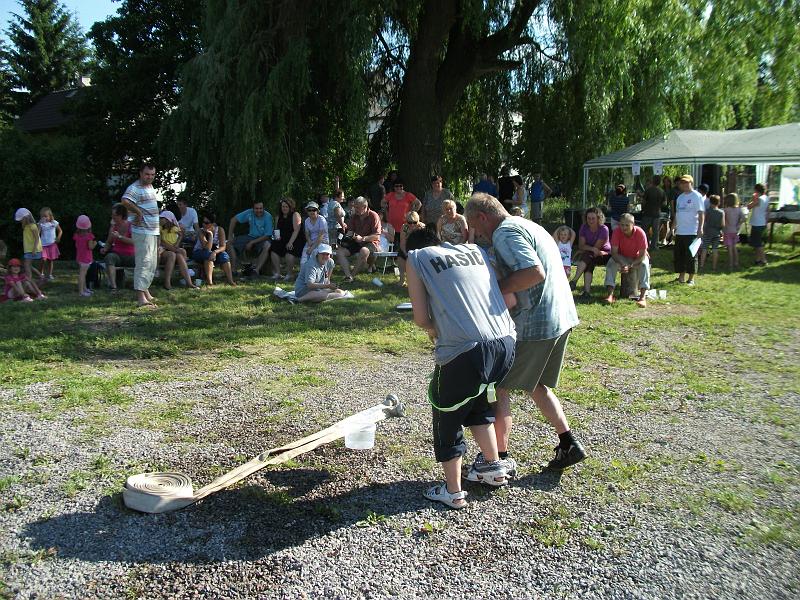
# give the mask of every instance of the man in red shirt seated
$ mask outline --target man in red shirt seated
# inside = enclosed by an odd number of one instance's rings
[[[630,213],[624,213],[620,218],[618,227],[614,229],[611,239],[611,258],[606,267],[606,274],[605,283],[608,293],[605,302],[610,304],[615,301],[614,294],[616,275],[618,271],[625,274],[630,273],[638,280],[640,293],[636,302],[638,306],[642,308],[646,307],[646,292],[649,288],[650,267],[648,253],[648,241],[647,236],[643,229],[635,225],[634,218]]]
[[[346,224],[348,229],[344,238],[340,241],[337,253],[337,257],[345,275],[346,281],[351,282],[361,269],[365,268],[368,261],[378,249],[382,229],[379,215],[368,208],[368,202],[366,198],[360,196],[354,200],[353,211]],[[357,262],[352,274],[348,257],[357,256]]]

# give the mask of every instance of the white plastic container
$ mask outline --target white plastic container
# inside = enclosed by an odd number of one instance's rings
[[[350,432],[345,435],[345,445],[347,449],[361,450],[370,449],[374,447],[376,428],[376,423],[365,424],[363,428],[351,430]]]
[[[195,280],[195,285],[199,287],[203,285],[203,280],[199,278],[198,278],[196,279]]]
[[[384,284],[383,283],[381,279],[377,277],[374,277],[372,281],[373,284],[378,287],[383,287]]]
[[[659,299],[663,300],[667,298],[667,290],[658,290],[658,293]]]

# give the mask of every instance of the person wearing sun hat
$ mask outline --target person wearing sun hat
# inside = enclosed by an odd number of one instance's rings
[[[673,205],[675,241],[674,254],[674,269],[678,277],[675,281],[679,283],[685,283],[691,286],[695,285],[694,279],[697,268],[697,260],[696,255],[692,255],[690,247],[694,240],[702,237],[705,217],[703,196],[693,188],[694,181],[692,175],[684,174],[676,180],[681,193],[675,200]]]
[[[329,244],[327,220],[320,214],[319,203],[312,201],[308,201],[305,206],[305,210],[308,215],[303,223],[306,242],[301,255],[301,267],[311,256],[316,248],[321,244]]]
[[[8,272],[4,279],[4,288],[0,298],[0,302],[11,300],[30,302],[34,299],[46,299],[46,297],[32,280],[28,279],[22,271],[23,264],[18,258],[13,258],[7,263]]]
[[[73,236],[76,252],[76,261],[79,267],[78,286],[79,295],[83,297],[88,297],[92,295],[92,291],[86,286],[86,277],[89,267],[93,261],[93,250],[96,245],[95,237],[91,231],[92,224],[90,218],[85,215],[80,215],[77,219],[75,224],[76,230]]]
[[[176,264],[183,279],[189,289],[198,287],[193,283],[192,276],[188,269],[187,262],[187,254],[185,249],[181,247],[182,231],[176,217],[172,211],[165,210],[160,213],[160,237],[159,260],[164,266],[163,277],[163,287],[168,290],[172,289],[171,282],[172,273]]]
[[[331,256],[332,252],[331,246],[326,243],[320,243],[312,252],[308,260],[303,263],[295,283],[295,297],[298,302],[321,302],[327,300],[337,299],[345,296],[346,292],[338,288],[331,280],[331,275],[335,265],[334,261]]]
[[[43,247],[41,241],[38,227],[31,212],[26,208],[19,208],[15,213],[15,221],[19,222],[23,229],[23,252],[24,270],[25,276],[32,280],[33,269],[32,265],[34,260],[41,260]]]

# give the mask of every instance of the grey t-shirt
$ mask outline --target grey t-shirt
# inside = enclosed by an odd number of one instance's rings
[[[725,214],[723,210],[719,208],[714,208],[712,207],[706,214],[704,226],[706,234],[719,236],[722,229],[722,222]]]
[[[478,342],[493,340],[509,336],[515,337],[514,324],[507,310],[494,274],[490,270],[488,257],[482,249],[473,244],[454,245],[446,243],[439,246],[429,247],[410,252],[408,258],[427,290],[429,301],[429,313],[432,317],[437,331],[435,358],[437,364],[446,364],[459,355],[474,348]]]
[[[321,266],[317,258],[318,252],[316,248],[302,266],[295,282],[295,297],[299,299],[309,291],[308,283],[325,283],[330,277],[335,265],[334,260],[330,258]]]

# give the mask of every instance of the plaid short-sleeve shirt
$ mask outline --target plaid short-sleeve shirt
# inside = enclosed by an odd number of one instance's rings
[[[577,312],[557,244],[546,230],[537,224],[524,218],[511,216],[504,219],[492,235],[492,243],[501,278],[513,272],[541,265],[546,276],[543,282],[517,294],[517,305],[510,311],[516,326],[518,340],[523,341],[552,339],[558,337],[579,323]]]

